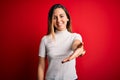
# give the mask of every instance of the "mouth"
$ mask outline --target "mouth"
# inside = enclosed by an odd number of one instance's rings
[[[64,24],[61,22],[56,24],[59,26],[62,26]]]

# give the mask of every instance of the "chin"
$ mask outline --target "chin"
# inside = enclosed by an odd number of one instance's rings
[[[66,30],[64,29],[57,29],[60,31]]]
[[[64,27],[58,27],[58,29],[63,30],[67,29]]]

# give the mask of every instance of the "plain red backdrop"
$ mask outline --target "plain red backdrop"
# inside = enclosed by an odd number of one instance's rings
[[[85,46],[86,51],[86,55],[80,58],[77,58],[77,63],[76,67],[79,80],[120,80],[120,49],[119,51],[120,45],[120,35],[119,37],[120,31],[119,32],[120,22],[120,1],[118,0],[42,0],[29,0],[31,1],[25,0],[11,0],[9,1],[5,0],[0,2],[1,6],[0,11],[0,80],[37,80],[37,74],[38,56],[38,52],[40,40],[42,36],[46,34],[47,30],[47,16],[49,8],[54,4],[57,3],[63,4],[68,10],[71,16],[72,22],[73,33],[74,32],[80,33],[82,35]]]

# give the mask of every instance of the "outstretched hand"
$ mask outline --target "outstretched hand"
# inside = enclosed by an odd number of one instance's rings
[[[63,60],[62,63],[68,62],[69,61],[73,59],[78,57],[79,56],[83,56],[84,55],[86,51],[84,50],[83,46],[81,47],[76,49],[73,54],[72,54]]]

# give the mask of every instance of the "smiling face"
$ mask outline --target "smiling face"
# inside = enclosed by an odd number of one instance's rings
[[[56,8],[53,13],[52,19],[53,25],[56,29],[60,31],[65,30],[67,25],[67,21],[69,21],[69,20],[66,15],[66,14],[62,8]]]

